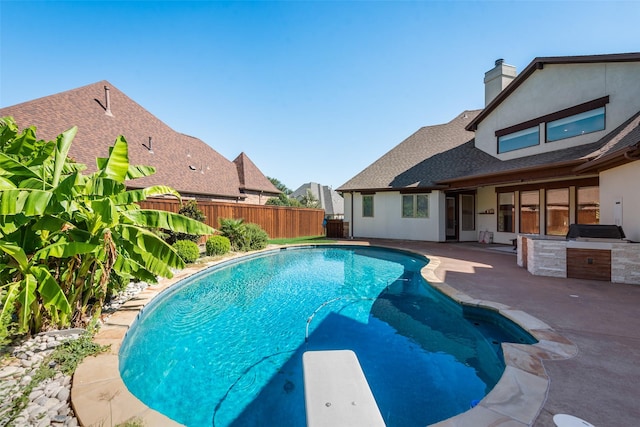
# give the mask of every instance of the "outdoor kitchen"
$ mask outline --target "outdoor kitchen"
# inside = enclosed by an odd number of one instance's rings
[[[518,265],[525,268],[533,275],[583,279],[609,281],[615,283],[640,284],[640,243],[627,240],[621,227],[616,225],[590,224],[572,224],[566,236],[517,235],[517,261]]]

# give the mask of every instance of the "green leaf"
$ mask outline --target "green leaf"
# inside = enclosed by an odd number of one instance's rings
[[[18,156],[26,156],[30,154],[34,151],[36,140],[36,130],[34,126],[30,126],[22,131],[20,135],[14,138],[5,151],[6,153],[11,154]]]
[[[117,274],[123,277],[133,277],[139,280],[151,283],[157,283],[157,277],[131,258],[119,254],[113,266],[113,271]],[[170,275],[165,277],[171,278],[172,274],[170,271]]]
[[[99,162],[100,176],[112,179],[118,182],[124,182],[129,169],[128,150],[128,144],[123,136],[118,136],[114,144],[110,149],[109,157],[106,160],[106,162]]]
[[[32,227],[32,229],[37,230],[42,230],[52,232],[57,232],[61,230],[65,225],[72,226],[66,221],[56,216],[50,215],[45,215],[37,220]]]
[[[90,202],[90,205],[92,210],[99,221],[100,222],[96,221],[97,224],[100,223],[100,228],[110,228],[115,224],[119,222],[119,213],[114,203],[109,199],[102,199],[100,200],[94,200]],[[98,230],[95,226],[94,229],[89,231],[95,234]]]
[[[29,190],[17,190],[6,190],[0,191],[0,215],[14,215],[19,213],[23,213],[30,216],[36,216],[44,214],[52,197],[52,192],[31,189]]]
[[[13,117],[8,116],[0,118],[0,147],[3,147],[8,141],[13,140],[18,133],[19,129]]]
[[[80,242],[73,242],[61,241],[47,246],[39,250],[34,254],[33,259],[38,260],[45,260],[50,257],[57,258],[68,258],[76,255],[89,253],[94,251],[100,247],[96,244]]]
[[[86,183],[83,194],[87,196],[96,197],[107,197],[120,194],[125,191],[126,187],[123,182],[119,182],[110,178],[101,177],[96,172]]]
[[[0,240],[0,251],[2,251],[8,255],[16,261],[19,265],[22,272],[27,272],[29,262],[26,254],[23,249],[19,246],[15,244]]]
[[[203,223],[179,214],[163,211],[147,209],[141,209],[123,212],[123,216],[127,217],[133,224],[144,227],[151,228],[161,228],[183,233],[203,235],[215,233],[215,229]]]
[[[36,173],[26,166],[22,164],[13,158],[3,153],[0,153],[0,175],[7,177],[13,176],[17,179],[23,180],[25,177],[40,178]]]
[[[18,230],[24,225],[30,222],[30,219],[21,213],[16,215],[0,215],[0,235],[7,237],[6,236]]]
[[[20,282],[15,282],[8,284],[8,289],[4,296],[4,300],[2,302],[2,308],[0,314],[0,319],[4,319],[8,316],[13,313],[15,301],[19,293],[20,287]]]
[[[130,165],[127,172],[126,179],[135,179],[150,176],[156,173],[156,168],[152,166],[136,165]]]
[[[66,159],[73,140],[77,132],[77,125],[59,135],[56,144],[52,182],[53,187],[57,187],[60,180],[63,169],[68,160]]]
[[[35,292],[37,284],[36,278],[28,273],[20,283],[20,291],[16,299],[20,305],[18,314],[19,322],[19,332],[26,332],[29,328],[29,323],[32,316],[31,313],[31,305],[36,298]]]
[[[69,314],[71,311],[71,307],[62,289],[46,267],[42,266],[34,266],[30,270],[37,279],[39,284],[38,291],[41,296],[46,307],[54,307],[59,311],[65,314]]]
[[[40,178],[28,178],[20,181],[18,187],[23,189],[27,189],[44,190],[50,188],[51,186],[49,183],[45,182]]]
[[[157,275],[163,275],[167,274],[168,268],[176,268],[180,269],[184,268],[184,263],[173,248],[153,233],[141,228],[131,225],[121,224],[113,228],[119,233],[123,240],[122,244],[126,247],[128,252],[131,257],[141,264],[144,268]]]
[[[0,190],[10,189],[14,189],[17,187],[16,186],[13,182],[8,179],[3,177],[4,176],[0,176]]]
[[[77,190],[76,192],[75,187],[79,182],[79,177],[77,172],[75,172],[65,177],[53,191],[58,201],[69,201],[74,199],[77,195]]]
[[[114,202],[118,205],[128,205],[139,202],[148,198],[164,195],[172,195],[181,200],[180,194],[177,191],[170,187],[161,185],[157,185],[138,190],[129,190],[114,197]]]

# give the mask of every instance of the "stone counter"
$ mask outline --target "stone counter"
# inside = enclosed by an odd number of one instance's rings
[[[596,269],[600,273],[606,268],[610,268],[610,274],[607,269],[607,279],[614,283],[640,284],[640,244],[634,243],[606,241],[579,241],[543,236],[518,235],[518,246],[517,259],[518,265],[525,268],[533,275],[557,277],[573,277],[570,272],[582,269],[588,272],[590,268]],[[585,263],[576,267],[575,263],[583,261]]]

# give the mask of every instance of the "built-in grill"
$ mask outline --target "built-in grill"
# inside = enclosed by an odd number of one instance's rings
[[[618,243],[623,242],[628,242],[621,226],[601,224],[571,224],[565,239],[569,240],[591,242],[614,242]]]
[[[594,224],[571,224],[567,234],[566,265],[567,277],[572,278],[611,281],[612,249],[613,244],[620,243],[628,243],[621,227],[616,225]]]

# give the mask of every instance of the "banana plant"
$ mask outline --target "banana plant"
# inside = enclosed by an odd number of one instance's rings
[[[158,277],[172,277],[172,269],[182,269],[184,264],[173,248],[149,230],[160,227],[191,234],[212,234],[214,230],[201,222],[169,212],[140,209],[136,203],[149,197],[164,195],[180,196],[174,189],[161,185],[140,189],[127,190],[127,181],[155,174],[154,167],[129,165],[128,144],[123,136],[117,137],[106,158],[97,158],[97,172],[84,175],[85,165],[72,162],[67,156],[78,128],[74,127],[59,135],[55,141],[46,142],[36,139],[35,128],[30,127],[20,132],[12,119],[3,117],[0,121],[0,251],[6,260],[1,277],[9,277],[2,285],[2,316],[8,310],[16,310],[19,332],[36,332],[48,325],[59,327],[84,324],[90,316],[98,315],[108,293],[113,274],[128,279],[156,281]]]

